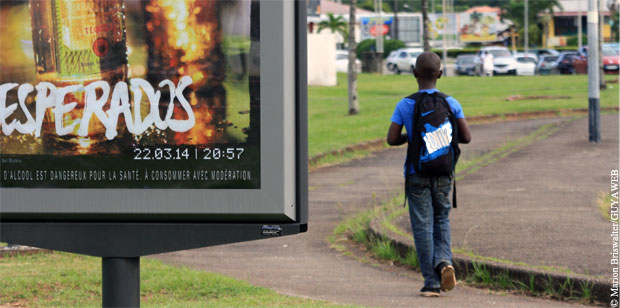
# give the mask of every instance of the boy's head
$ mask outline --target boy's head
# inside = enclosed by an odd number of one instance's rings
[[[439,57],[436,53],[432,52],[424,52],[417,57],[414,72],[414,74],[418,82],[418,84],[423,83],[435,83],[437,79],[441,77],[442,73],[441,68],[441,61]]]

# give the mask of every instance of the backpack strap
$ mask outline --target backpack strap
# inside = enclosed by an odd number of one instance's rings
[[[457,195],[456,188],[456,178],[454,173],[453,176],[453,198],[452,202],[453,202],[452,206],[453,208],[457,208],[457,202],[456,193]]]

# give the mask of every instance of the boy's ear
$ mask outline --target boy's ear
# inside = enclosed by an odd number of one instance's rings
[[[443,70],[439,70],[439,73],[437,79],[440,79],[443,73]]]
[[[414,68],[413,74],[416,79],[417,79],[418,75],[417,77],[417,69]]]

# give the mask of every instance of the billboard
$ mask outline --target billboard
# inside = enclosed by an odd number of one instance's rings
[[[0,135],[0,211],[3,220],[54,217],[66,219],[112,220],[130,217],[139,220],[258,221],[266,220],[289,222],[298,219],[296,177],[301,176],[297,167],[299,134],[296,92],[303,91],[296,83],[295,3],[286,1],[143,0],[137,1],[111,0],[0,1],[0,121],[2,128]]]
[[[473,13],[464,13],[458,14],[459,22],[459,36],[460,42],[466,43],[471,42],[494,42],[498,40],[498,34],[507,28],[506,24],[501,23],[496,12],[489,12],[481,13],[473,11]]]
[[[359,18],[360,24],[361,40],[370,39],[374,39],[380,34],[385,35],[390,33],[393,22],[393,17],[389,16],[385,17],[369,16],[363,16]]]

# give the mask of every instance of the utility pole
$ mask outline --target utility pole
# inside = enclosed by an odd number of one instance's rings
[[[383,51],[384,53],[383,42],[383,31],[384,23],[382,13],[382,0],[378,0],[378,7],[379,23],[377,26],[377,30],[376,49],[377,53],[379,53],[382,57]]]
[[[394,13],[394,32],[393,30],[394,35],[394,39],[397,40],[399,39],[398,18],[398,13],[399,7],[398,0],[395,0]]]
[[[598,37],[599,23],[598,0],[589,0],[588,7],[587,23],[588,45],[587,66],[588,64],[588,76],[589,118],[589,141],[596,143],[600,142],[600,91],[599,87],[600,83],[599,60]]]
[[[446,0],[442,0],[442,20],[443,18],[442,27],[442,45],[443,53],[442,57],[443,65],[443,76],[448,76],[447,61],[447,46],[446,42],[447,28],[446,7]]]
[[[578,28],[578,50],[581,50],[582,48],[582,14],[581,9],[582,11],[582,4],[581,6],[582,0],[578,0],[578,20],[577,24]]]
[[[606,84],[604,76],[604,70],[602,52],[602,48],[604,41],[604,18],[603,11],[605,7],[605,0],[600,0],[598,9],[599,23],[599,38],[598,42],[599,60],[599,71],[600,75],[599,79],[600,85],[600,89],[606,89]]]
[[[529,23],[528,0],[525,0],[524,7],[524,43],[525,53],[527,56],[529,45]]]

